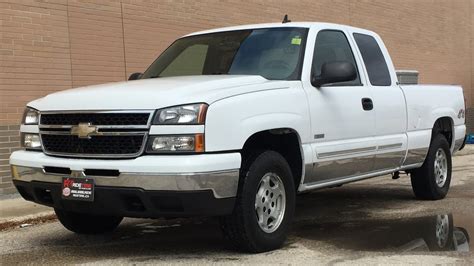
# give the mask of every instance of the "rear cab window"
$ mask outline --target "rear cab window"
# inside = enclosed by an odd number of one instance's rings
[[[366,34],[354,33],[353,35],[357,45],[359,49],[367,71],[370,82],[373,86],[391,86],[391,78],[389,70],[386,61],[382,52],[379,45],[374,37]]]

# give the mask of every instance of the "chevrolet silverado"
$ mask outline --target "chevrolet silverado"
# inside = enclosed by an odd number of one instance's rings
[[[451,155],[463,147],[465,136],[465,105],[462,87],[449,85],[399,85],[390,55],[380,37],[374,32],[349,26],[321,23],[298,23],[291,22],[230,27],[193,33],[178,39],[158,57],[144,73],[133,73],[127,81],[72,89],[54,93],[28,103],[20,130],[24,149],[13,153],[10,159],[13,181],[20,194],[27,200],[53,207],[61,224],[75,233],[93,234],[114,231],[124,217],[158,218],[163,217],[219,216],[224,235],[237,247],[248,252],[262,252],[278,248],[284,243],[295,209],[296,194],[388,174],[398,175],[402,171],[410,174],[414,194],[418,199],[435,200],[444,198],[448,192],[452,175]]]

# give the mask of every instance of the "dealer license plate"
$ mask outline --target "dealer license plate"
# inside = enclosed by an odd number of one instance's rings
[[[87,201],[91,202],[94,201],[94,180],[89,178],[78,178],[64,177],[62,181],[62,198],[68,200],[72,200]]]

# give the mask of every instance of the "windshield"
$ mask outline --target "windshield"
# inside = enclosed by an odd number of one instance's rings
[[[294,80],[300,78],[304,47],[306,42],[307,29],[284,27],[278,28],[244,30],[214,33],[185,37],[177,40],[154,61],[141,78],[171,77],[175,76],[228,74],[233,75],[259,75],[271,80]]]

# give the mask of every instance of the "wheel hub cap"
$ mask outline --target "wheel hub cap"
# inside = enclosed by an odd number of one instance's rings
[[[263,231],[267,233],[271,233],[277,230],[284,218],[286,203],[286,198],[284,185],[280,177],[274,173],[266,173],[260,181],[255,200],[255,211],[258,224]]]
[[[437,243],[440,248],[444,248],[446,244],[448,239],[449,233],[449,216],[447,215],[439,215],[437,216],[436,227],[436,233]]]
[[[447,158],[446,154],[443,149],[439,148],[436,153],[435,159],[434,162],[434,168],[435,180],[438,187],[442,187],[445,185],[447,178],[448,169]]]

